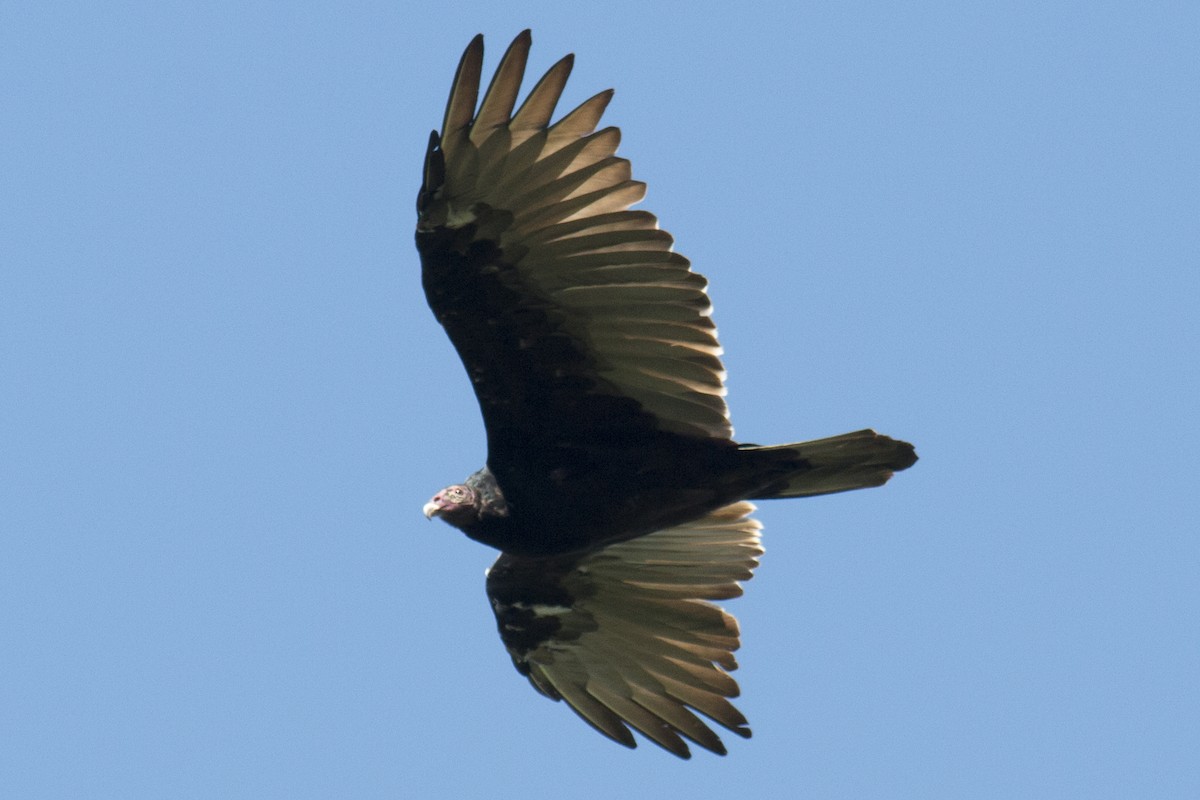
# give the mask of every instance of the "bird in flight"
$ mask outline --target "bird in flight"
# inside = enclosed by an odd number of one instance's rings
[[[673,239],[649,212],[629,208],[643,198],[645,185],[631,178],[630,162],[615,155],[621,132],[597,125],[613,92],[603,91],[551,122],[574,61],[570,54],[553,65],[516,107],[532,37],[527,29],[507,49],[481,102],[482,34],[468,44],[454,78],[441,130],[430,135],[417,204],[416,240],[427,301],[463,361],[481,409],[487,437],[487,464],[464,481],[437,492],[423,510],[502,552],[487,574],[486,589],[503,643],[517,668],[541,694],[566,703],[601,734],[635,748],[633,729],[677,756],[690,758],[689,742],[720,755],[727,751],[705,718],[741,737],[751,736],[746,719],[729,701],[740,693],[732,676],[740,634],[735,618],[711,602],[738,597],[763,551],[751,500],[810,496],[878,486],[917,460],[912,445],[866,430],[801,443],[763,446],[735,442],[725,401],[724,372],[704,280],[673,247]]]

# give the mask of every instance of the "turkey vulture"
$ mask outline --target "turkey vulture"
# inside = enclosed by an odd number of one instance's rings
[[[487,574],[486,588],[504,645],[517,669],[541,694],[565,702],[601,733],[629,747],[637,746],[630,726],[678,757],[691,756],[686,740],[720,755],[727,751],[719,738],[695,711],[743,738],[751,736],[745,717],[728,701],[739,693],[732,676],[740,634],[735,618],[708,601],[736,598],[763,553],[750,500],[818,495],[881,485],[917,460],[912,445],[865,430],[808,442],[764,447],[735,442],[725,403],[724,373],[703,276],[693,272],[651,213],[629,208],[643,198],[645,185],[631,179],[630,163],[615,155],[621,133],[615,127],[596,128],[612,92],[601,92],[552,124],[551,118],[572,67],[570,54],[549,69],[514,113],[532,39],[526,30],[509,46],[479,107],[483,36],[473,38],[458,65],[440,133],[430,134],[417,206],[416,240],[427,301],[461,357],[481,408],[487,436],[487,463],[464,481],[439,491],[423,508],[427,518],[438,517],[502,553]]]

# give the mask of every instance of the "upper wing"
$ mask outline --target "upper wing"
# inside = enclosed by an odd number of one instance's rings
[[[742,737],[751,736],[745,717],[726,699],[738,696],[738,685],[728,673],[737,667],[732,653],[740,646],[737,620],[708,601],[740,596],[739,581],[749,580],[762,552],[758,522],[749,516],[754,507],[744,501],[724,507],[699,520],[611,546],[576,559],[501,556],[488,572],[487,589],[502,639],[517,668],[544,696],[564,701],[601,733],[629,747],[637,746],[627,724],[679,757],[691,756],[685,738],[719,755],[726,752],[719,737],[691,711],[698,711]]]
[[[649,212],[628,210],[643,197],[645,185],[630,179],[630,162],[614,155],[621,135],[616,128],[595,129],[612,91],[601,92],[553,124],[549,123],[574,61],[569,55],[550,68],[514,114],[531,39],[526,30],[509,46],[477,111],[483,40],[477,35],[464,53],[453,84],[441,134],[432,134],[418,204],[417,244],[423,260],[423,282],[430,305],[459,352],[479,398],[489,438],[489,458],[504,449],[567,447],[636,440],[640,431],[663,431],[703,437],[731,438],[719,352],[703,277],[690,271],[687,259],[671,250],[673,239]]]

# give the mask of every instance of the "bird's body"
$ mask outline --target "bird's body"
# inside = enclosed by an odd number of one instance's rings
[[[736,621],[706,601],[737,596],[762,550],[748,500],[821,494],[879,485],[916,460],[912,446],[866,430],[811,442],[765,447],[736,443],[724,401],[724,373],[703,278],[692,270],[650,213],[630,210],[645,186],[631,179],[628,161],[614,156],[620,133],[614,128],[594,130],[612,92],[598,94],[552,125],[549,121],[572,65],[569,56],[552,67],[514,113],[530,41],[527,31],[511,45],[477,111],[483,39],[476,36],[459,64],[441,133],[431,135],[418,202],[417,240],[426,299],[458,350],[480,404],[488,436],[488,464],[470,478],[437,494],[425,509],[504,553],[489,574],[488,587],[501,635],[517,667],[543,693],[566,702],[604,734],[632,746],[628,723],[679,756],[689,752],[680,736],[722,753],[720,741],[689,709],[706,714],[740,735],[750,735],[743,717],[727,702],[738,690],[728,674],[738,642]]]

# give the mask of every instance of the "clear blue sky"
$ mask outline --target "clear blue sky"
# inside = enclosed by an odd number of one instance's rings
[[[0,796],[16,798],[506,798],[510,797],[1193,798],[1200,796],[1200,522],[1196,485],[1200,392],[1200,13],[1193,2],[699,5],[468,3],[435,4],[9,3],[0,14],[0,744]],[[868,426],[916,442],[922,461],[882,490],[763,505],[767,557],[745,597],[729,605],[743,622],[742,705],[756,734],[722,759],[702,753],[684,764],[646,743],[633,753],[603,740],[511,670],[482,591],[492,552],[419,513],[431,492],[477,468],[484,457],[481,423],[460,364],[423,303],[411,233],[421,157],[463,46],[485,32],[489,65],[524,26],[534,28],[533,72],[572,50],[579,56],[567,103],[616,87],[610,114],[653,210],[711,284],[740,439],[791,442]]]

